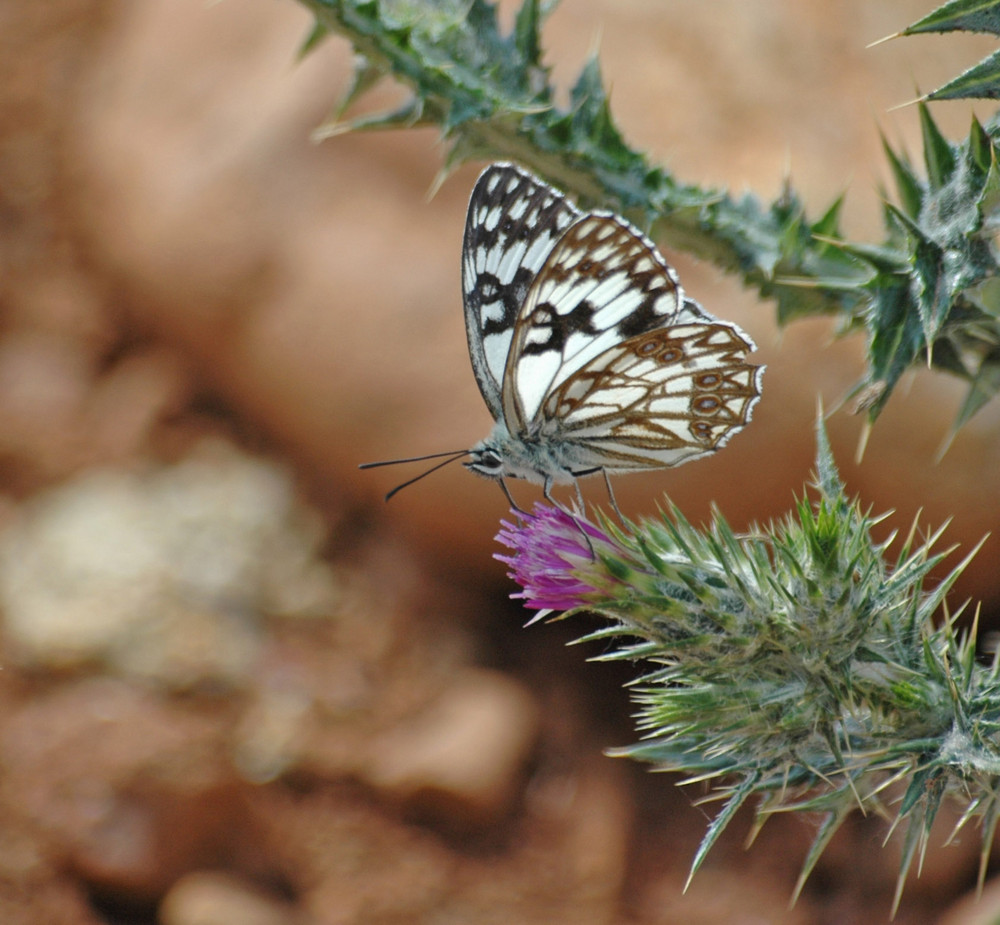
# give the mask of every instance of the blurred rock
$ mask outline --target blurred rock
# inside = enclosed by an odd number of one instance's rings
[[[971,892],[958,901],[937,920],[937,925],[996,925],[1000,920],[1000,879],[994,877],[985,883],[981,896]]]
[[[470,669],[460,673],[432,704],[418,715],[403,721],[374,742],[370,755],[370,765],[362,772],[366,781],[382,793],[415,809],[443,815],[461,823],[490,821],[510,809],[528,759],[540,731],[539,707],[527,689],[509,677],[492,671]]]
[[[568,879],[575,884],[576,899],[593,911],[595,921],[613,921],[622,892],[628,867],[629,844],[633,833],[633,810],[628,791],[628,779],[621,764],[599,756],[570,773],[532,782],[529,794],[529,809],[548,825],[557,825],[566,831],[564,862]]]
[[[92,351],[78,331],[53,329],[37,319],[35,324],[17,327],[0,337],[0,450],[9,471],[8,486],[17,491],[33,490],[48,482],[67,478],[86,466],[113,464],[148,452],[158,425],[180,411],[190,396],[190,381],[184,365],[175,354],[157,348],[131,351],[111,362]]]
[[[126,460],[142,454],[150,444],[155,427],[165,419],[180,412],[190,399],[191,388],[185,365],[175,353],[155,348],[131,353],[122,358],[95,381],[79,419],[78,426],[86,429],[88,446],[93,461],[105,464]]]
[[[144,899],[158,896],[186,870],[219,863],[236,852],[242,837],[239,822],[242,787],[227,761],[218,723],[171,705],[122,681],[86,680],[65,686],[24,706],[6,722],[0,734],[0,761],[5,769],[3,789],[17,794],[21,811],[46,836],[45,853],[59,858],[92,886],[112,894]]]
[[[0,828],[0,922],[8,925],[106,925],[90,908],[83,886],[68,879],[46,850],[33,827],[24,823],[19,806],[4,801],[0,806],[3,822]],[[16,795],[4,793],[8,797]]]
[[[255,783],[264,783],[274,780],[295,764],[300,752],[305,720],[312,705],[311,699],[303,689],[289,686],[284,688],[260,686],[255,690],[255,697],[243,715],[235,736],[234,760],[244,778]]]
[[[831,922],[842,923],[850,921],[835,914],[829,917],[824,913],[814,917],[803,903],[789,909],[789,895],[785,887],[757,877],[749,877],[742,873],[707,865],[695,875],[686,891],[681,877],[670,877],[658,887],[649,888],[638,910],[641,920],[652,925],[671,925],[680,921],[690,925],[808,925],[815,922]]]
[[[159,925],[300,925],[303,921],[289,905],[267,896],[253,887],[233,877],[210,871],[198,871],[186,875],[173,885],[160,904],[158,921]]]
[[[341,787],[295,794],[287,791],[257,805],[263,830],[276,840],[277,851],[283,855],[283,870],[303,906],[319,925],[362,925],[369,922],[395,922],[448,921],[442,913],[449,892],[460,892],[468,887],[458,874],[464,861],[460,852],[451,851],[439,836],[426,827],[404,824],[395,813],[386,813],[351,789]],[[452,921],[473,923],[476,919],[452,916]]]
[[[314,614],[332,606],[335,582],[316,554],[322,535],[318,519],[302,508],[286,471],[217,443],[204,444],[189,459],[175,466],[141,472],[111,469],[89,472],[34,499],[0,537],[0,594],[4,631],[14,657],[23,665],[60,668],[101,661],[120,672],[152,679],[179,689],[204,684],[243,684],[255,666],[261,644],[259,618],[269,614]]]
[[[67,471],[67,456],[79,457],[80,416],[94,377],[93,361],[80,350],[78,344],[64,336],[31,330],[9,332],[0,342],[0,436],[0,450],[7,458],[17,460],[49,477]]]

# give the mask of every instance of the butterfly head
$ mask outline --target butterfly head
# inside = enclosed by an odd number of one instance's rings
[[[531,466],[529,449],[524,440],[512,435],[502,421],[497,421],[489,436],[471,448],[468,459],[462,464],[474,473],[489,479],[500,480],[507,478],[525,478],[536,481],[540,478],[536,468]]]
[[[469,450],[469,459],[463,462],[464,466],[479,475],[494,480],[509,478],[521,479],[538,484],[548,484],[571,481],[573,477],[572,468],[563,458],[566,448],[546,439],[542,433],[526,434],[511,434],[503,422],[498,421],[490,435]]]
[[[462,463],[465,467],[479,475],[491,479],[500,479],[510,474],[505,471],[503,458],[498,450],[494,447],[489,445],[486,440],[470,450],[470,459]]]

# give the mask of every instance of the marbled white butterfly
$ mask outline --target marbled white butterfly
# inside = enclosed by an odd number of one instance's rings
[[[574,482],[579,476],[675,466],[717,451],[748,422],[760,395],[763,368],[745,362],[755,343],[736,324],[715,319],[684,293],[676,274],[645,235],[611,212],[581,212],[559,191],[510,163],[488,166],[475,184],[468,211],[463,245],[462,276],[466,327],[472,366],[479,388],[496,422],[490,435],[469,450],[437,455],[450,457],[429,471],[467,455],[466,468],[491,479],[520,478],[542,484],[547,498],[554,483]]]

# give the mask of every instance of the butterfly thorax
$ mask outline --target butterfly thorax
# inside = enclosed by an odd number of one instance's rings
[[[517,478],[540,484],[571,483],[576,477],[598,471],[592,466],[588,467],[577,458],[580,449],[570,442],[560,439],[553,428],[538,428],[522,434],[511,434],[503,422],[497,422],[489,436],[470,449],[471,459],[463,464],[472,471],[490,479]]]

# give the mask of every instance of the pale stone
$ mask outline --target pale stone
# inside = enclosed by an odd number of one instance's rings
[[[288,905],[269,897],[245,883],[221,873],[200,871],[186,875],[176,882],[160,904],[158,922],[162,925],[295,925],[299,920]]]
[[[376,741],[365,776],[370,784],[388,796],[422,808],[441,809],[454,816],[479,820],[491,818],[509,808],[518,788],[524,767],[539,733],[540,711],[532,695],[520,683],[499,672],[469,669],[458,675],[447,689],[418,715],[403,721]]]
[[[296,498],[291,475],[279,466],[250,457],[221,442],[211,440],[179,464],[144,471],[110,468],[86,472],[69,482],[36,497],[0,536],[0,595],[4,630],[15,658],[23,664],[62,668],[100,661],[121,673],[153,679],[180,689],[204,683],[244,684],[256,664],[261,645],[260,618],[269,615],[331,613],[336,584],[317,550],[322,537],[313,518]]]

